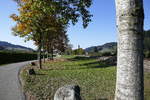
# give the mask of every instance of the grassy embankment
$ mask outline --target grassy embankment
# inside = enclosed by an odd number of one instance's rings
[[[33,76],[28,76],[27,71],[23,71],[22,76],[25,81],[25,85],[24,88],[25,92],[29,92],[39,100],[53,100],[53,98],[54,94],[59,87],[69,84],[78,84],[81,88],[81,95],[83,99],[84,100],[113,100],[114,98],[116,74],[116,67],[111,66],[107,66],[107,67],[103,64],[99,63],[96,59],[89,59],[81,57],[65,57],[65,59],[61,59],[56,61],[51,62],[47,62],[43,65],[45,66],[43,70],[36,69],[36,71],[37,75]],[[149,88],[150,80],[150,73],[145,73],[145,100],[146,100],[150,99],[150,86]],[[28,68],[24,69],[24,70],[28,70],[26,69]]]

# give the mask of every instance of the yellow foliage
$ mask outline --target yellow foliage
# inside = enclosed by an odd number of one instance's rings
[[[20,22],[17,26],[17,30],[20,31],[24,31],[26,27],[25,28],[25,24],[21,23]]]
[[[22,5],[18,10],[22,12],[29,9],[31,5],[32,4],[24,4],[26,5]]]
[[[28,0],[20,0],[25,3],[26,2],[28,2]]]
[[[30,24],[33,22],[30,20],[29,20],[25,23]]]
[[[25,12],[27,13],[22,13],[21,17],[22,16],[27,18],[31,18],[36,14],[34,12]]]
[[[31,31],[32,33],[31,29],[27,29],[24,31],[24,35],[26,35],[30,33]]]

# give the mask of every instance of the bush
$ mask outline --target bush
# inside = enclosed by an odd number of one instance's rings
[[[111,52],[104,52],[103,51],[102,56],[111,56],[112,55]]]
[[[146,51],[145,53],[144,51],[145,58],[150,58],[150,51]]]

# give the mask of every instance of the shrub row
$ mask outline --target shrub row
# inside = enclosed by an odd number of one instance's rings
[[[35,53],[23,53],[17,52],[19,53],[15,52],[0,52],[0,64],[6,64],[11,63],[24,61],[33,60],[37,59],[37,54]]]
[[[150,51],[145,51],[144,54],[145,58],[150,58]]]

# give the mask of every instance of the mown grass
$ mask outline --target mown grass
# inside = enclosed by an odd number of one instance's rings
[[[33,76],[29,76],[25,70],[22,74],[22,76],[25,81],[25,83],[24,88],[25,92],[29,92],[39,100],[53,100],[53,98],[54,94],[59,87],[70,84],[76,84],[80,86],[81,90],[81,95],[83,100],[113,100],[114,98],[115,89],[116,73],[116,67],[110,66],[100,63],[95,59],[91,59],[83,57],[74,57],[76,56],[70,57],[66,57],[65,55],[65,59],[63,59],[56,61],[51,62],[47,62],[43,65],[45,66],[43,70],[36,69],[36,71],[37,75]],[[150,93],[150,89],[149,85],[150,79],[150,74],[146,73],[145,76],[145,87],[146,85],[145,94],[145,100],[148,100]]]
[[[150,72],[146,72],[144,75],[144,88],[145,90],[144,89],[145,100],[150,100]]]

